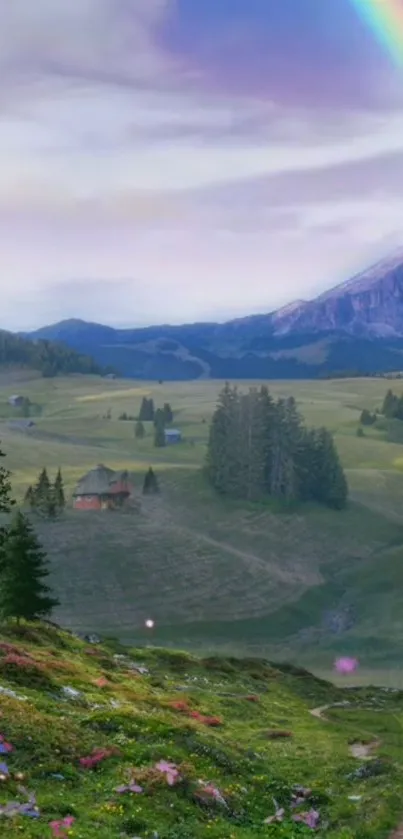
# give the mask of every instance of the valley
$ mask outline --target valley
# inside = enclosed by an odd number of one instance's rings
[[[392,432],[370,426],[361,439],[356,434],[361,409],[375,410],[382,402],[388,384],[382,379],[331,380],[322,382],[272,382],[269,387],[274,396],[294,395],[308,425],[324,425],[332,430],[350,484],[349,509],[337,512],[307,504],[291,511],[277,508],[270,502],[248,504],[218,498],[206,484],[200,472],[205,457],[209,424],[222,382],[205,381],[161,384],[84,376],[44,379],[29,371],[23,377],[4,372],[0,380],[0,436],[19,501],[45,465],[52,478],[61,466],[69,507],[58,521],[37,521],[38,533],[51,559],[53,582],[62,604],[55,617],[61,624],[77,631],[96,631],[132,643],[147,641],[143,623],[149,616],[155,620],[153,643],[200,650],[259,655],[297,661],[327,676],[336,653],[351,652],[361,658],[360,679],[380,680],[385,667],[396,684],[403,632],[402,612],[403,550],[403,455],[400,443],[387,441]],[[71,495],[78,480],[99,463],[130,473],[140,508],[119,512],[85,512],[72,509]],[[147,423],[144,439],[134,437],[134,422],[117,419],[122,413],[137,415],[143,396],[151,396],[158,407],[169,401],[174,411],[174,426],[183,433],[182,443],[154,448],[152,423]],[[21,393],[38,407],[30,428],[10,414],[7,401],[11,393]],[[142,481],[151,464],[162,487],[159,496],[142,497]],[[353,613],[352,625],[335,633],[329,626],[329,614]]]

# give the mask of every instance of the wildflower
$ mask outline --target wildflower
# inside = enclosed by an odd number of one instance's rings
[[[5,740],[3,735],[0,735],[0,754],[6,754],[12,751],[13,751],[13,746],[7,742]]]
[[[118,754],[118,750],[114,748],[108,749],[94,749],[91,755],[80,758],[80,764],[83,768],[88,769],[93,768],[105,759],[111,756]]]
[[[309,827],[313,829],[318,828],[320,820],[320,815],[318,811],[312,809],[312,810],[293,816],[293,820],[296,822],[300,822],[305,824]]]
[[[170,702],[170,707],[181,712],[182,712],[186,713],[191,711],[187,702],[182,700],[177,700],[179,701],[174,701]]]
[[[108,680],[104,677],[101,677],[97,679],[94,683],[97,687],[101,688],[105,687],[109,684]]]
[[[40,812],[36,804],[36,799],[34,794],[30,794],[22,787],[18,787],[19,791],[27,796],[28,800],[27,802],[23,804],[17,801],[11,802],[4,806],[0,806],[0,815],[4,815],[11,818],[17,815],[24,815],[33,818],[40,818]]]
[[[120,794],[122,794],[126,792],[132,792],[137,794],[141,794],[143,792],[143,788],[134,782],[132,782],[127,785],[123,785],[116,788],[115,791]]]
[[[180,779],[180,775],[178,770],[175,764],[162,760],[159,763],[155,764],[155,768],[160,772],[164,774],[167,782],[169,786],[175,785]]]
[[[207,784],[201,781],[200,782],[201,786],[202,784],[202,789],[199,793],[204,797],[209,797],[216,801],[228,809],[228,806],[226,801],[222,794],[218,788],[212,784]]]
[[[52,821],[49,825],[52,831],[52,834],[55,839],[67,839],[67,831],[71,828],[75,821],[75,818],[71,816],[68,816],[64,818],[65,819]]]
[[[277,804],[275,803],[276,810],[274,815],[269,817],[268,818],[264,820],[264,824],[270,825],[271,824],[278,823],[283,821],[285,815],[285,811],[284,808],[279,808]]]

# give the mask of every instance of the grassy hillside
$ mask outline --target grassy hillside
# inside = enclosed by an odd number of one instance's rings
[[[18,430],[6,415],[0,420],[0,436],[19,499],[45,464],[53,476],[61,465],[69,494],[83,473],[101,462],[112,467],[131,470],[142,510],[116,514],[87,514],[69,509],[60,521],[37,525],[52,561],[53,579],[62,603],[57,619],[76,630],[105,631],[133,643],[143,639],[144,618],[151,617],[156,621],[155,641],[164,644],[286,657],[327,672],[335,653],[350,650],[361,657],[363,679],[368,670],[396,667],[400,663],[403,637],[402,615],[403,537],[403,451],[390,428],[367,428],[363,439],[356,438],[357,423],[362,408],[375,409],[382,401],[387,383],[380,380],[352,380],[273,383],[274,395],[295,395],[308,423],[332,428],[349,480],[352,499],[347,512],[337,513],[312,506],[286,513],[265,504],[247,506],[218,500],[205,485],[198,474],[205,455],[209,421],[221,383],[205,382],[161,385],[104,380],[93,376],[51,380],[28,378],[16,389],[39,406],[33,429]],[[161,449],[153,448],[151,426],[144,440],[134,439],[134,423],[117,420],[123,411],[136,416],[143,396],[152,395],[157,406],[169,401],[175,411],[174,425],[183,431],[184,443]],[[162,493],[157,500],[140,498],[143,475],[150,462],[160,478]],[[0,412],[16,382],[0,378]],[[332,615],[351,613],[350,625],[333,628]],[[104,419],[109,409],[113,419]]]
[[[273,836],[288,839],[313,835],[305,820],[312,819],[318,833],[332,839],[386,839],[402,817],[403,773],[402,748],[403,694],[371,688],[343,691],[302,671],[257,660],[197,659],[183,653],[151,648],[126,649],[107,642],[91,646],[64,632],[38,625],[23,625],[0,634],[1,752],[0,826],[9,839],[45,839],[56,836],[77,839],[109,839],[113,837],[148,839],[245,839]],[[278,813],[278,821],[266,823]]]

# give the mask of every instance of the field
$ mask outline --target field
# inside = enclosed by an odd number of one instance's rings
[[[270,386],[274,395],[294,395],[309,425],[327,425],[333,432],[349,480],[351,501],[347,511],[339,513],[315,507],[302,507],[290,514],[266,504],[244,505],[218,500],[204,484],[199,470],[205,455],[209,421],[222,383],[209,380],[194,382],[153,384],[85,377],[49,380],[11,372],[0,376],[0,437],[19,500],[44,465],[53,476],[60,465],[69,495],[80,476],[99,463],[131,471],[141,502],[141,511],[99,514],[68,510],[61,521],[37,524],[52,562],[53,579],[62,603],[56,617],[63,624],[79,631],[97,631],[131,643],[148,641],[143,628],[146,617],[157,621],[152,642],[199,649],[262,654],[299,661],[326,674],[336,652],[355,653],[362,659],[362,680],[384,681],[384,670],[396,684],[403,640],[403,454],[401,426],[366,430],[363,439],[355,436],[361,409],[380,407],[388,384],[382,379],[340,380],[317,382],[275,382]],[[143,395],[152,396],[157,406],[169,401],[175,413],[174,426],[183,431],[183,443],[155,450],[150,426],[141,442],[134,437],[134,422],[117,419],[124,412],[136,416]],[[11,419],[7,399],[11,393],[21,393],[39,406],[32,430],[19,427],[23,420]],[[151,463],[161,482],[161,496],[155,500],[141,497],[142,476]],[[347,611],[354,613],[351,624],[337,632],[329,626],[329,615]],[[104,419],[109,409],[113,418]]]

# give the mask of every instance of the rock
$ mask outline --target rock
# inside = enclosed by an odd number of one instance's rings
[[[87,643],[92,644],[98,644],[102,643],[101,639],[98,635],[94,634],[87,634],[89,635],[84,635],[83,638]]]

